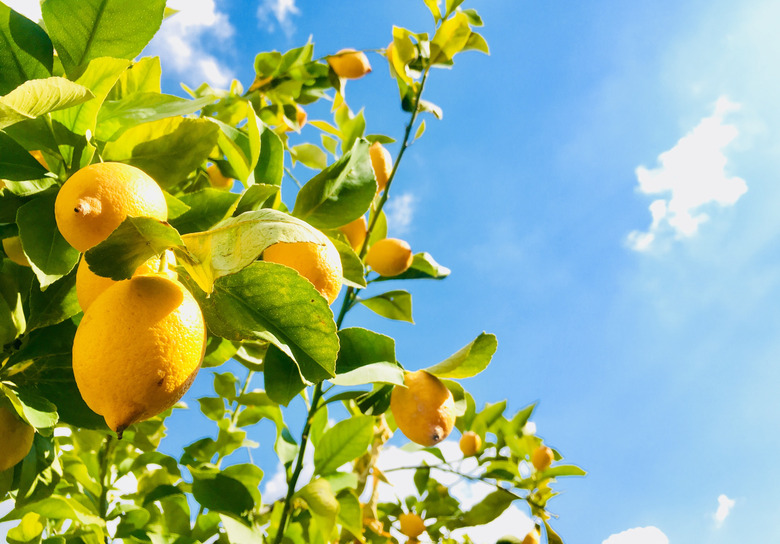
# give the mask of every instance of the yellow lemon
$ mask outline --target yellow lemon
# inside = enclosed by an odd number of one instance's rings
[[[233,178],[229,178],[223,175],[216,164],[212,164],[207,167],[207,172],[211,186],[218,189],[231,191],[235,180]]]
[[[401,533],[410,538],[415,538],[422,534],[425,530],[424,520],[418,515],[414,513],[402,513],[399,517],[400,526]]]
[[[532,453],[531,460],[533,465],[537,471],[543,471],[550,467],[552,462],[554,459],[554,454],[551,448],[544,446],[538,446]]]
[[[2,246],[8,258],[12,261],[21,266],[30,267],[30,263],[22,248],[21,241],[19,236],[15,236],[10,238],[6,238],[2,240]]]
[[[479,453],[482,443],[481,437],[476,433],[472,431],[468,431],[463,434],[459,442],[459,447],[465,457],[475,455],[478,451]]]
[[[364,215],[357,219],[339,228],[339,229],[347,238],[351,247],[354,251],[359,252],[363,245],[367,234],[367,222]]]
[[[316,244],[311,242],[277,243],[265,249],[263,256],[263,261],[274,262],[292,268],[305,278],[327,299],[330,305],[337,297],[341,288],[341,281],[343,272],[339,252],[331,242],[327,241],[325,245]]]
[[[161,275],[139,275],[110,287],[90,305],[78,327],[73,344],[73,369],[79,391],[89,407],[104,417],[108,426],[119,434],[131,424],[154,416],[173,406],[189,388],[199,369],[206,348],[206,327],[200,308],[188,290],[179,282]]]
[[[540,540],[540,533],[538,529],[539,528],[535,528],[527,534],[522,541],[522,544],[539,544]]]
[[[371,72],[371,67],[366,55],[362,52],[356,51],[353,49],[344,49],[327,59],[329,64],[338,77],[349,79],[357,79],[362,77]]]
[[[107,289],[118,282],[107,277],[97,275],[90,269],[83,255],[77,268],[76,281],[76,286],[78,302],[82,310],[85,312],[95,299]],[[173,259],[172,253],[167,251],[162,258],[166,260],[166,265],[163,265],[164,271],[160,271],[161,263],[161,257],[159,256],[153,257],[145,262],[136,269],[133,275],[153,274],[160,272],[170,278],[176,280],[178,275],[173,271],[166,268],[167,262]]]
[[[423,370],[405,373],[404,380],[405,387],[395,386],[391,395],[391,410],[397,425],[406,437],[418,444],[425,446],[432,446],[443,440],[450,434],[456,419],[456,411],[453,395],[438,378]]]
[[[27,454],[31,448],[35,432],[34,429],[21,419],[12,408],[4,402],[0,404],[0,445],[0,472],[4,471],[14,466],[22,460]]]
[[[413,254],[410,246],[406,241],[394,238],[385,238],[373,244],[367,253],[365,261],[375,271],[383,276],[390,277],[398,275],[406,271],[411,265],[413,261]]]
[[[104,240],[118,227],[127,216],[138,217],[149,217],[163,221],[167,220],[167,206],[163,192],[154,180],[141,170],[127,164],[107,162],[90,165],[76,172],[62,186],[57,196],[55,204],[55,216],[58,228],[65,239],[76,249],[83,252]]]
[[[374,172],[378,187],[378,193],[384,190],[392,173],[393,163],[392,158],[388,150],[378,142],[374,142],[369,148],[370,161]]]

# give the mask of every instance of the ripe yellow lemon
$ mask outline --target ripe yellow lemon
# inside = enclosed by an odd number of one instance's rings
[[[30,263],[22,248],[21,241],[19,236],[15,236],[10,238],[4,238],[2,241],[2,246],[8,258],[12,261],[21,266],[30,267]]]
[[[364,215],[357,219],[339,228],[339,229],[347,238],[351,247],[354,251],[359,252],[363,245],[367,234],[367,222]]]
[[[212,164],[207,167],[207,172],[211,186],[218,189],[231,191],[235,180],[233,178],[229,178],[223,175],[216,164]]]
[[[149,217],[163,221],[167,220],[167,206],[163,192],[154,180],[141,170],[127,164],[107,162],[90,165],[76,172],[62,185],[55,202],[55,216],[58,228],[65,239],[76,249],[83,252],[107,238],[111,233],[127,216],[138,217]]]
[[[333,55],[328,58],[328,63],[339,78],[358,79],[371,72],[371,67],[366,55],[362,52],[355,51],[354,49],[344,49]]]
[[[385,238],[373,244],[367,253],[365,261],[373,270],[383,276],[390,277],[398,275],[406,271],[411,265],[413,261],[413,254],[410,246],[406,241],[394,238]]]
[[[425,530],[424,520],[418,515],[414,513],[403,513],[399,516],[399,520],[401,529],[401,533],[410,538],[415,538],[422,534]]]
[[[12,408],[8,406],[6,402],[1,402],[0,407],[0,448],[0,473],[14,466],[23,459],[31,449],[35,431],[34,429],[21,419]]]
[[[83,255],[77,268],[76,281],[77,296],[80,307],[85,312],[95,299],[107,289],[117,282],[107,277],[97,275],[90,269]],[[153,257],[145,262],[135,270],[134,275],[154,274],[160,272],[161,264],[161,258],[166,260],[166,264],[162,265],[165,269],[162,273],[173,280],[177,279],[177,275],[174,271],[167,269],[166,265],[173,257],[171,252],[165,252],[162,257],[158,256]]]
[[[551,448],[544,446],[538,446],[532,453],[531,460],[533,465],[537,471],[543,471],[550,467],[552,462],[554,459],[554,454]]]
[[[527,534],[523,539],[522,544],[539,544],[540,540],[540,533],[538,529],[539,528],[535,528]]]
[[[374,142],[369,148],[370,161],[374,172],[378,187],[378,192],[384,191],[392,171],[393,165],[392,157],[387,149],[378,142]]]
[[[264,250],[263,261],[274,262],[292,268],[305,278],[327,299],[330,305],[337,297],[341,288],[341,281],[343,272],[339,252],[331,242],[327,241],[325,245],[316,244],[311,242],[276,243]]]
[[[427,447],[432,446],[443,440],[450,434],[456,419],[456,411],[453,395],[438,378],[423,370],[405,373],[404,380],[405,387],[395,386],[391,395],[391,410],[397,425],[406,437],[416,443]]]
[[[463,434],[459,442],[459,447],[465,457],[475,455],[478,451],[479,453],[482,443],[481,437],[476,433],[472,431],[468,431]]]
[[[161,275],[141,275],[112,285],[90,305],[78,327],[73,344],[73,369],[79,391],[89,407],[104,417],[108,426],[119,434],[131,424],[154,416],[173,406],[190,386],[198,371],[205,352],[206,342],[205,322],[198,304],[183,284]]]

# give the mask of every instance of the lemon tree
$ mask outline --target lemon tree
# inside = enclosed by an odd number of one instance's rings
[[[184,98],[161,93],[159,58],[139,56],[166,16],[165,1],[87,0],[74,9],[69,0],[44,0],[42,25],[29,20],[0,2],[0,232],[4,252],[0,279],[0,498],[8,512],[2,519],[10,543],[298,543],[406,541],[404,535],[440,542],[470,542],[467,528],[491,522],[513,504],[524,504],[537,527],[531,533],[507,535],[507,540],[563,542],[550,525],[549,504],[557,478],[585,474],[543,443],[530,421],[535,405],[508,414],[506,400],[479,407],[465,388],[468,379],[486,370],[498,346],[495,336],[481,332],[446,359],[406,367],[396,356],[395,339],[363,327],[343,327],[346,316],[357,304],[387,319],[412,322],[411,293],[401,288],[386,289],[386,281],[444,280],[450,272],[430,255],[392,236],[383,213],[407,149],[423,135],[426,118],[441,117],[441,110],[424,95],[427,79],[467,51],[488,53],[479,14],[459,0],[423,0],[431,14],[430,27],[417,32],[398,26],[388,29],[392,41],[381,50],[316,51],[312,41],[287,52],[259,52],[254,61],[255,80],[220,89],[203,84]],[[346,88],[375,73],[379,67],[390,72],[408,121],[395,137],[370,133],[365,113],[346,101]],[[182,430],[190,441],[176,457],[159,451],[171,411],[194,380],[213,380],[213,394],[197,399],[208,426]],[[278,501],[260,494],[268,479],[256,464],[234,461],[244,449],[277,458],[284,468],[287,492]],[[466,509],[440,480],[453,474],[493,489],[480,503]],[[408,451],[419,451],[419,464],[382,471],[378,464],[396,431]],[[381,492],[402,471],[413,475],[414,491],[388,502]],[[276,429],[273,448],[250,441],[246,433],[264,422]],[[447,458],[440,444],[461,437],[462,458]],[[310,119],[306,109],[325,100],[326,119]],[[299,163],[314,173],[302,184],[292,175]],[[464,470],[463,458],[476,459],[477,469]]]

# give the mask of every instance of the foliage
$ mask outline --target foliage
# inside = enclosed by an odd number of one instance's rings
[[[237,81],[226,91],[203,84],[184,98],[161,94],[159,58],[135,58],[159,28],[165,12],[164,1],[87,0],[74,9],[66,0],[45,0],[41,26],[0,4],[0,179],[0,238],[20,236],[30,269],[4,259],[0,273],[0,393],[37,432],[31,450],[22,462],[0,474],[0,500],[13,501],[13,509],[0,521],[19,520],[7,536],[9,543],[194,542],[385,542],[399,537],[399,515],[415,511],[426,520],[428,536],[434,541],[455,542],[454,530],[491,522],[515,501],[525,502],[550,543],[562,541],[549,526],[548,504],[556,478],[584,474],[578,467],[557,463],[540,473],[530,464],[531,454],[542,442],[528,422],[535,406],[505,415],[506,400],[480,409],[460,382],[486,369],[497,347],[495,336],[483,333],[447,359],[427,368],[451,389],[458,409],[457,430],[479,434],[478,469],[467,473],[435,447],[423,450],[439,461],[402,468],[413,472],[417,494],[381,504],[378,490],[394,477],[376,466],[395,425],[388,406],[391,388],[404,386],[394,339],[363,328],[341,328],[346,314],[358,303],[388,319],[412,322],[411,295],[402,289],[383,290],[385,280],[445,279],[450,272],[426,252],[416,253],[409,269],[390,279],[366,271],[363,262],[369,245],[388,235],[383,210],[404,152],[424,131],[423,115],[441,116],[441,108],[421,97],[432,68],[453,66],[455,57],[468,49],[488,53],[486,41],[474,30],[483,23],[475,10],[461,8],[462,0],[424,0],[433,17],[432,34],[393,27],[391,44],[383,52],[408,119],[385,191],[379,194],[368,151],[371,142],[394,143],[388,135],[366,135],[366,118],[346,104],[344,79],[339,79],[311,42],[286,52],[261,52],[255,58],[256,79],[245,91]],[[246,379],[228,372],[214,373],[214,395],[198,399],[200,410],[215,426],[208,436],[186,445],[178,459],[158,452],[170,411],[130,427],[118,441],[81,398],[70,367],[73,338],[82,314],[76,299],[75,276],[79,255],[58,233],[52,211],[58,189],[76,170],[98,161],[120,161],[139,167],[153,177],[166,192],[170,223],[131,217],[85,256],[95,273],[116,279],[128,278],[140,263],[169,249],[176,254],[179,278],[195,295],[208,323],[209,337],[204,367],[217,367],[232,358],[248,368]],[[336,315],[306,280],[290,268],[260,260],[265,248],[277,242],[323,242],[327,237],[339,248],[346,286]],[[286,469],[287,497],[268,504],[260,494],[264,473],[255,465],[229,463],[232,452],[258,446],[246,438],[247,430],[265,419],[276,428],[275,453]],[[472,508],[464,509],[437,478],[446,473],[489,484],[494,490]],[[317,101],[330,101],[333,121],[309,121],[321,139],[293,144],[305,119],[299,112]],[[287,161],[316,170],[289,205],[282,201],[282,185],[294,180]],[[368,238],[355,252],[339,228],[368,213]],[[208,163],[240,182],[240,190],[224,191],[209,186]],[[302,432],[289,427],[290,401],[302,394],[308,410]],[[313,449],[313,476],[308,483],[300,480],[307,449]],[[265,390],[250,384],[262,371]],[[45,165],[29,154],[40,149]]]

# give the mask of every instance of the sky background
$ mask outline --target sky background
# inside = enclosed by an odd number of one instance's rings
[[[471,52],[458,56],[453,70],[437,70],[430,78],[426,98],[443,107],[444,120],[426,119],[427,131],[405,157],[393,187],[390,235],[407,239],[415,251],[427,251],[454,272],[445,282],[405,282],[414,297],[416,325],[386,321],[358,308],[345,321],[396,337],[399,360],[411,370],[443,360],[483,330],[497,334],[500,346],[488,371],[463,383],[480,404],[507,398],[510,414],[532,402],[540,403],[534,418],[540,436],[590,473],[586,478],[559,480],[550,508],[561,517],[552,524],[569,544],[709,544],[780,540],[780,466],[777,462],[780,303],[778,117],[780,4],[774,1],[664,0],[557,2],[466,0],[483,18],[491,56]],[[144,54],[161,56],[166,92],[182,94],[177,82],[226,86],[234,77],[248,87],[254,77],[253,58],[259,51],[291,49],[313,37],[316,57],[346,48],[369,49],[387,46],[393,23],[417,31],[431,31],[432,21],[421,0],[315,2],[298,0],[183,0],[168,4],[183,10],[168,21]],[[372,74],[347,86],[347,100],[355,110],[365,105],[369,133],[384,133],[400,139],[406,120],[384,60],[374,53]],[[176,413],[167,447],[172,454],[197,438]],[[276,469],[268,440],[258,435],[261,447],[252,454],[271,480]],[[484,539],[528,523],[518,511],[509,511]],[[200,379],[184,399],[192,406],[211,389],[209,379]],[[299,140],[319,140],[316,129],[306,128]],[[325,118],[327,106],[309,111],[309,118]],[[479,495],[479,490],[462,489],[461,497]],[[299,167],[303,181],[312,175]],[[451,451],[457,437],[444,444]]]

